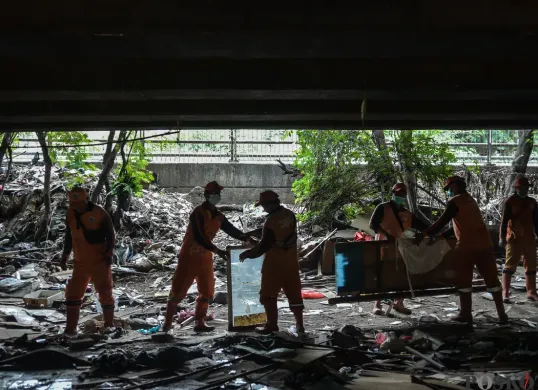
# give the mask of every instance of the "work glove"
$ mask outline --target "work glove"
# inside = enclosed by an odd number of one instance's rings
[[[228,256],[226,251],[219,249],[217,249],[215,253],[222,259],[226,261],[228,260]]]
[[[60,261],[60,266],[64,271],[67,270],[67,262],[69,258],[70,254],[68,252],[67,254],[63,253],[61,258]]]

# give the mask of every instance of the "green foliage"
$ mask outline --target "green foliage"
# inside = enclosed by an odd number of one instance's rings
[[[154,178],[152,173],[146,170],[149,161],[150,155],[144,142],[139,140],[131,141],[127,141],[126,148],[126,164],[121,164],[116,171],[116,179],[112,183],[112,193],[119,196],[124,195],[133,195],[139,197],[143,195],[142,191],[144,184],[152,182]],[[128,135],[128,139],[132,139],[137,138],[136,132],[132,132]]]
[[[63,132],[46,132],[47,145],[49,146],[49,156],[54,164],[67,170],[63,174],[63,178],[66,182],[67,189],[70,189],[77,185],[84,185],[86,181],[86,175],[91,174],[91,172],[96,170],[96,167],[88,162],[91,148],[84,145],[91,142],[87,133],[75,131],[67,131]],[[64,147],[68,145],[78,145],[76,146]]]
[[[447,144],[435,140],[436,130],[430,133],[407,130],[393,131],[384,131],[386,148],[379,147],[374,140],[372,130],[303,130],[297,132],[297,141],[300,146],[294,165],[304,176],[292,185],[298,202],[303,203],[307,210],[299,219],[308,220],[316,219],[320,223],[329,222],[335,212],[341,210],[350,219],[377,199],[388,199],[394,180],[403,181],[406,172],[413,175],[423,186],[432,187],[436,185],[453,172],[451,164],[456,161]]]
[[[49,155],[53,163],[62,167],[78,169],[87,167],[88,165],[87,161],[90,155],[88,148],[83,145],[91,142],[87,133],[79,132],[64,131],[66,132],[46,132],[47,142],[49,149]],[[79,145],[81,146],[69,147],[62,147],[65,145]]]

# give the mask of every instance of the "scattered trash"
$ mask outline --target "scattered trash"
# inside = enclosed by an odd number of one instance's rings
[[[62,299],[62,293],[52,290],[38,290],[26,295],[25,295],[23,299],[25,303],[28,307],[48,307],[52,306],[53,302],[57,301]]]
[[[302,298],[305,299],[321,299],[326,298],[325,295],[319,292],[315,291],[307,290],[303,290],[302,293]],[[341,305],[343,304],[338,304]]]

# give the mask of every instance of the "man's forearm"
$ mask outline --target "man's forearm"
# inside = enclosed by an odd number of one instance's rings
[[[263,227],[251,231],[247,233],[248,236],[261,237],[261,236],[263,232]]]
[[[510,205],[505,203],[502,215],[501,226],[499,233],[499,237],[501,240],[506,239],[507,235],[508,225],[508,223],[511,217],[511,207]]]
[[[425,230],[424,234],[430,237],[439,233],[456,215],[458,211],[457,206],[453,203],[449,203],[447,208],[437,221]]]
[[[69,255],[72,251],[72,238],[71,231],[69,227],[70,226],[66,226],[66,229],[64,237],[63,250],[63,255]]]
[[[224,218],[221,228],[222,232],[223,231],[231,237],[237,240],[245,241],[246,240],[241,237],[245,235],[231,223],[230,223],[228,219]]]
[[[252,248],[249,252],[252,258],[256,258],[261,256],[268,252],[276,241],[274,233],[269,229],[265,229],[264,233],[260,242]]]

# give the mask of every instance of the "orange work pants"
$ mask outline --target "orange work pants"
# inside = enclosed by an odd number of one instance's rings
[[[97,292],[103,310],[114,310],[113,283],[111,267],[102,259],[75,258],[73,272],[65,293],[67,306],[81,306],[89,281],[92,281]]]
[[[179,302],[185,298],[189,289],[196,280],[198,291],[198,295],[195,312],[195,319],[205,319],[209,306],[209,302],[213,299],[215,286],[212,253],[206,250],[193,251],[182,248],[178,259],[178,263],[173,278],[171,291],[169,297],[169,301]]]
[[[504,273],[513,274],[517,269],[520,259],[523,258],[525,272],[527,275],[532,274],[532,275],[536,274],[536,264],[537,260],[536,247],[536,243],[534,237],[530,238],[509,239],[506,246],[506,263],[503,271]]]
[[[456,262],[457,282],[457,288],[460,293],[472,293],[473,268],[476,266],[486,285],[487,289],[490,293],[501,291],[501,285],[497,273],[497,268],[492,248],[478,249],[467,248],[463,249],[456,246],[456,252],[454,257]]]
[[[303,308],[303,303],[299,270],[298,263],[296,256],[296,250],[293,250],[295,257],[289,256],[285,258],[276,259],[266,255],[262,269],[260,297],[260,302],[263,306],[272,300],[276,300],[279,293],[283,290],[289,302],[290,309],[297,308]]]

